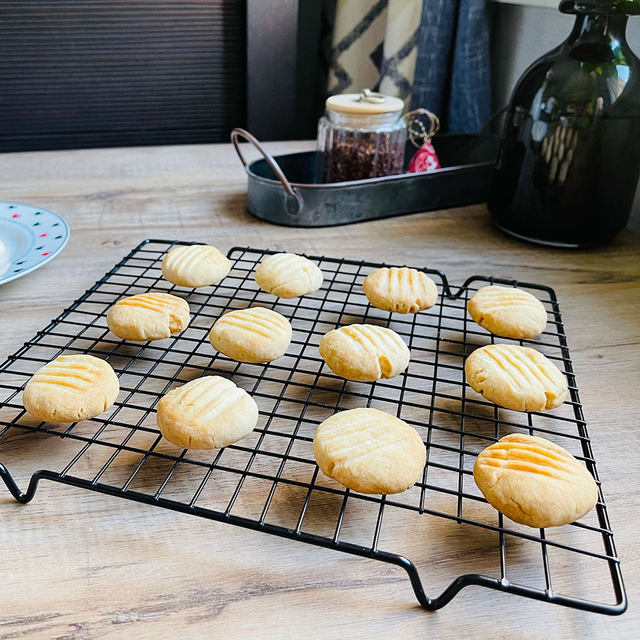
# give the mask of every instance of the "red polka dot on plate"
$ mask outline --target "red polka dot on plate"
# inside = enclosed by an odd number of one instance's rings
[[[47,235],[46,233],[42,233],[41,235],[40,233],[40,237],[46,237]]]
[[[16,218],[20,217],[19,214],[14,214],[13,213],[12,218]]]
[[[49,255],[49,252],[44,252],[43,251],[42,256],[46,256]]]

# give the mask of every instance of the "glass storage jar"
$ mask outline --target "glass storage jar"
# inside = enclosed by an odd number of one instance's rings
[[[317,140],[322,159],[322,178],[324,182],[343,182],[399,174],[403,169],[407,127],[403,116],[404,102],[398,98],[383,95],[366,90],[358,94],[340,94],[329,97],[325,102],[326,112],[319,122]]]

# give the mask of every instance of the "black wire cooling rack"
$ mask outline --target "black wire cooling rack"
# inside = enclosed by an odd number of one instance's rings
[[[573,452],[598,479],[557,300],[550,287],[475,275],[454,289],[442,272],[428,269],[441,293],[433,309],[414,315],[391,314],[369,306],[361,288],[365,275],[380,264],[312,256],[326,276],[323,287],[313,295],[287,301],[259,291],[252,276],[256,266],[270,251],[234,247],[228,254],[233,266],[230,275],[217,286],[194,291],[176,287],[161,278],[161,258],[175,243],[159,240],[144,241],[0,367],[0,475],[18,502],[30,502],[42,478],[253,529],[402,567],[407,573],[419,603],[428,610],[443,607],[465,586],[476,585],[595,612],[619,615],[626,609],[626,596],[602,493],[595,509],[579,522],[559,528],[535,530],[509,521],[487,504],[472,479],[475,454],[507,433],[524,432],[549,438]],[[496,407],[464,385],[464,356],[495,339],[467,318],[466,303],[475,290],[489,281],[529,289],[544,303],[550,319],[546,330],[536,341],[526,341],[554,360],[567,375],[571,400],[549,413],[519,413]],[[427,461],[421,481],[405,493],[387,496],[362,495],[344,488],[318,471],[312,452],[312,436],[318,424],[338,410],[370,405],[397,415],[419,430],[427,448]],[[261,411],[257,430],[234,445],[212,452],[181,450],[162,439],[156,426],[155,407],[163,393],[198,376],[212,373],[227,376],[254,396]],[[35,370],[62,353],[89,353],[109,361],[120,377],[121,393],[113,408],[94,420],[67,425],[39,423],[26,414],[21,402],[22,389]],[[324,364],[316,348],[324,332],[352,322],[369,322],[391,327],[406,340],[412,352],[409,368],[397,378],[370,383],[348,382],[334,375]],[[256,304],[276,309],[291,320],[294,338],[286,355],[269,364],[236,363],[211,349],[207,331],[223,312]],[[105,319],[108,307],[121,297],[150,290],[170,291],[188,299],[193,317],[187,330],[175,337],[146,344],[125,343],[108,332]],[[442,579],[437,597],[427,597],[420,575],[428,576],[429,588]],[[35,459],[47,469],[15,471]],[[402,549],[427,562],[420,572]],[[469,570],[448,576],[444,568],[461,564]],[[29,481],[24,493],[17,485]]]

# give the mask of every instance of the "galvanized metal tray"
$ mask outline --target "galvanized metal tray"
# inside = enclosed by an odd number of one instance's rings
[[[321,183],[321,152],[314,151],[290,154],[272,157],[255,137],[243,129],[233,129],[231,139],[248,175],[248,210],[255,216],[273,223],[291,226],[314,227],[339,225],[423,211],[457,207],[485,201],[492,178],[500,140],[496,136],[476,134],[454,134],[437,136],[432,140],[442,168],[428,173],[411,173],[338,183]],[[240,150],[239,139],[247,140],[259,150],[264,157],[248,164]],[[407,148],[406,167],[414,149]]]

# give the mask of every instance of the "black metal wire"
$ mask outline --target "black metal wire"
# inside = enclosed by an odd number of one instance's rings
[[[476,453],[509,431],[547,436],[573,451],[599,482],[557,300],[550,287],[475,275],[455,289],[440,270],[423,269],[435,279],[441,295],[435,307],[419,314],[398,315],[371,308],[360,289],[365,275],[381,264],[312,256],[326,275],[323,287],[315,294],[292,300],[279,300],[259,290],[252,277],[256,266],[270,251],[236,247],[228,253],[233,265],[231,274],[218,285],[201,291],[177,288],[161,278],[160,261],[175,242],[148,240],[137,247],[58,317],[0,366],[0,437],[29,432],[65,438],[80,447],[61,467],[34,472],[24,493],[1,463],[0,474],[13,496],[22,503],[31,500],[42,478],[199,516],[394,564],[406,570],[419,603],[430,610],[442,607],[464,587],[473,584],[594,612],[618,614],[626,609],[626,595],[601,488],[594,516],[563,528],[537,531],[511,523],[489,507],[470,477]],[[530,288],[549,312],[548,328],[538,340],[513,342],[533,345],[558,363],[567,375],[571,399],[552,413],[520,413],[499,409],[468,389],[464,380],[464,358],[475,348],[495,339],[468,319],[465,306],[470,295],[488,282]],[[358,494],[324,478],[314,461],[310,446],[316,426],[335,411],[356,406],[380,406],[415,426],[427,446],[427,463],[421,480],[406,494],[379,496]],[[219,451],[195,453],[166,446],[154,423],[155,405],[166,391],[193,378],[212,373],[232,378],[255,397],[261,410],[261,421],[253,435]],[[426,518],[442,518],[497,533],[500,570],[497,577],[470,573],[459,576],[435,599],[426,596],[416,566],[401,555],[380,549],[385,517],[391,510]],[[22,407],[21,392],[34,371],[63,352],[89,353],[108,360],[121,378],[121,395],[113,410],[90,421],[62,427],[33,421]],[[331,328],[353,322],[370,322],[390,327],[403,336],[412,351],[409,368],[397,378],[371,383],[352,383],[337,377],[325,366],[316,349],[320,339]],[[269,364],[237,363],[214,351],[207,341],[210,326],[223,312],[256,304],[273,308],[289,318],[295,331],[287,355]],[[176,293],[188,299],[193,317],[187,331],[166,341],[133,345],[117,339],[106,329],[106,311],[118,298],[152,289]],[[550,552],[564,552],[588,562],[606,561],[616,602],[604,603],[554,591]],[[509,579],[516,567],[508,558],[507,543],[538,545],[545,588]],[[368,544],[355,544],[345,538],[345,518],[353,502],[372,510],[372,535]],[[309,523],[313,499],[323,496],[340,500],[332,534]],[[293,520],[290,527],[269,521],[279,487],[295,490],[299,498],[288,505]],[[252,518],[238,512],[238,501],[247,482],[259,482],[264,494]],[[230,491],[226,503],[215,508],[202,505],[203,497],[220,476]],[[452,502],[449,511],[436,508],[429,496]],[[574,531],[589,541],[579,545],[562,531]],[[171,496],[174,483],[182,488],[181,500]],[[91,464],[97,447],[107,457]],[[140,481],[145,473],[154,480],[149,485]],[[117,470],[124,474],[117,483],[111,476]],[[453,477],[455,481],[443,484],[441,477]],[[474,516],[484,503],[483,517]]]

